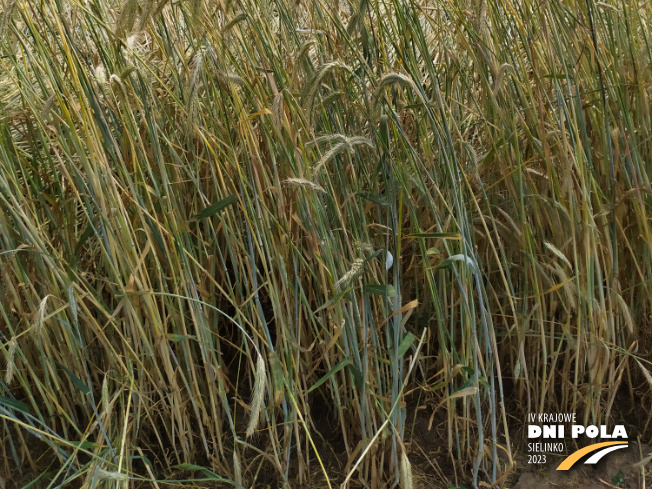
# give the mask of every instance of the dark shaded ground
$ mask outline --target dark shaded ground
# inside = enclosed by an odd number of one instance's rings
[[[628,448],[610,453],[594,466],[579,463],[570,471],[555,471],[565,455],[547,454],[547,463],[543,465],[528,464],[528,456],[525,448],[526,436],[522,423],[510,429],[514,464],[509,470],[509,460],[504,450],[498,450],[501,461],[500,465],[507,473],[498,474],[500,482],[496,487],[502,489],[601,489],[605,488],[652,489],[652,444],[639,444],[631,437]],[[430,410],[417,410],[417,415],[407,421],[405,435],[407,454],[412,465],[413,489],[472,489],[471,478],[471,466],[454,461],[447,449],[447,423],[443,410],[437,411],[430,422]],[[315,443],[325,465],[332,488],[339,488],[350,468],[350,463],[335,419],[325,402],[315,402],[310,414]],[[243,453],[245,464],[243,468],[247,488],[276,489],[281,487],[272,467],[250,449]],[[328,488],[324,473],[312,455],[310,467],[304,470],[304,483],[298,483],[298,473],[296,464],[290,465],[290,488],[295,489],[317,489]],[[14,474],[3,474],[0,468],[0,489],[18,489],[35,478],[38,473],[27,473],[20,479]],[[196,489],[207,488],[234,487],[214,482],[204,482],[187,485]],[[348,487],[354,489],[366,487],[356,472]],[[177,488],[181,486],[159,482],[159,489]],[[172,478],[184,479],[192,475],[187,473],[175,473]],[[137,488],[154,486],[147,483],[142,482],[130,486]],[[481,482],[478,488],[490,488],[488,484]],[[35,445],[34,455],[44,449]],[[640,432],[640,427],[632,427],[631,432]],[[31,487],[38,488],[48,484],[37,484]]]
[[[545,468],[530,470],[530,466],[521,467],[522,472],[513,486],[505,486],[517,489],[542,489],[565,488],[600,489],[611,487],[616,487],[630,489],[642,489],[652,486],[652,447],[648,446],[639,447],[638,443],[631,441],[629,448],[613,452],[607,455],[597,464],[593,466],[578,463],[569,471],[556,471],[556,466],[563,458],[553,459],[554,463],[547,464]]]

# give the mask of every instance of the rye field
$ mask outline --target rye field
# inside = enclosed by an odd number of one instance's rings
[[[639,448],[652,440],[652,6],[651,2],[602,0],[0,0],[0,487],[4,488],[430,488],[513,487],[513,476],[523,469],[526,413],[575,413],[580,424],[624,425]]]

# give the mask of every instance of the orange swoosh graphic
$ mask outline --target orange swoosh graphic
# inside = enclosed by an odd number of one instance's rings
[[[578,450],[570,455],[558,466],[556,470],[568,470],[580,459],[584,456],[590,453],[605,447],[616,445],[627,445],[627,441],[613,441],[611,442],[604,442],[591,445]]]

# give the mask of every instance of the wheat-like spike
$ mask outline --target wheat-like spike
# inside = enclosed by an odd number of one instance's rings
[[[241,12],[239,12],[226,24],[224,26],[221,31],[223,35],[224,34],[226,33],[239,23],[247,19],[247,17],[245,13]]]
[[[397,84],[408,88],[412,88],[413,90],[424,105],[427,105],[428,103],[421,91],[417,89],[417,87],[413,80],[407,76],[401,73],[391,72],[382,76],[375,91],[373,93],[372,105],[374,117],[378,117],[380,108],[381,94],[384,88],[391,84]]]
[[[110,402],[109,398],[108,385],[108,377],[106,374],[103,380],[101,392],[101,396],[103,408],[103,412],[107,412]]]
[[[113,471],[107,471],[100,468],[96,468],[95,473],[98,479],[103,480],[121,481],[125,481],[129,479],[128,475],[124,473]]]
[[[242,485],[242,474],[240,458],[237,450],[234,450],[233,455],[234,478],[235,482],[240,485]]]
[[[321,168],[323,166],[331,160],[344,149],[346,149],[351,152],[354,150],[354,146],[364,145],[374,149],[375,147],[372,141],[365,137],[361,136],[356,136],[354,137],[343,137],[343,141],[332,147],[313,168],[313,174],[316,174]],[[339,138],[332,138],[335,140],[341,139]]]
[[[617,293],[616,297],[624,319],[625,323],[627,326],[630,333],[634,333],[634,323],[629,306],[627,304],[621,295]]]
[[[400,469],[400,473],[401,489],[412,489],[413,487],[412,471],[410,462],[404,449],[401,456]]]
[[[218,71],[217,75],[219,79],[226,83],[233,83],[237,85],[241,86],[245,85],[245,80],[241,77],[239,75],[227,73],[219,73]]]
[[[477,153],[473,147],[472,144],[467,141],[463,141],[463,146],[470,160],[473,167],[477,169],[480,160],[479,159]]]
[[[354,247],[359,250],[366,253],[373,253],[374,251],[374,247],[371,243],[359,241],[360,240],[355,240],[354,243]]]
[[[45,121],[51,110],[55,101],[56,99],[57,101],[57,94],[55,93],[50,96],[45,102],[42,110],[40,116],[43,121]],[[96,78],[97,76],[97,68],[96,70]]]
[[[304,55],[307,55],[309,50],[316,42],[315,40],[309,40],[303,44],[295,56],[293,64],[295,64],[299,62]]]
[[[303,96],[308,116],[310,120],[313,107],[314,99],[321,85],[321,81],[327,74],[336,69],[341,69],[353,74],[353,70],[347,65],[339,61],[323,64],[315,74],[307,86],[307,90],[305,90]]]
[[[315,183],[311,181],[305,179],[297,178],[289,178],[285,180],[286,184],[296,185],[309,188],[313,190],[321,192],[326,194],[326,192],[322,187]]]
[[[170,0],[160,0],[158,4],[156,6],[151,16],[153,18],[157,17],[163,10],[166,6]]]
[[[476,5],[473,6],[475,13],[472,18],[472,22],[475,30],[479,33],[481,39],[483,39],[486,33],[487,25],[487,2],[484,0],[479,0]]]
[[[252,436],[258,425],[261,411],[262,410],[266,386],[266,369],[265,362],[262,355],[258,354],[254,383],[254,389],[249,422],[246,432],[246,436],[248,437]]]
[[[359,6],[357,10],[351,17],[348,25],[346,29],[348,34],[351,35],[358,25],[365,14],[367,5],[369,4],[368,0],[361,0]]]
[[[204,64],[204,50],[200,49],[193,58],[191,63],[192,69],[188,89],[188,123],[186,127],[187,131],[187,135],[190,135],[196,127],[195,123],[196,117],[199,109],[199,105],[197,95],[199,91],[199,86],[201,70]]]
[[[36,313],[36,317],[33,326],[34,332],[38,337],[42,334],[45,316],[47,309],[47,299],[52,296],[49,294],[47,294],[40,303]]]
[[[126,89],[122,81],[122,80],[119,76],[115,74],[111,74],[109,78],[109,82],[112,84],[114,83],[119,87],[122,92],[123,95],[126,95]]]
[[[545,241],[543,245],[561,260],[572,270],[573,268],[571,264],[564,254],[557,248],[549,242]]]
[[[595,3],[595,5],[603,9],[608,10],[615,12],[620,12],[620,11],[616,6],[603,2],[600,1]]]
[[[7,4],[4,8],[2,13],[0,13],[0,38],[2,38],[6,29],[10,22],[13,15],[14,10],[17,4],[17,0],[9,0]]]
[[[282,124],[283,120],[283,115],[284,101],[283,92],[285,91],[280,91],[275,95],[272,106],[272,119],[276,127],[280,128]]]
[[[321,81],[329,72],[337,68],[348,69],[350,72],[350,68],[343,63],[339,61],[335,61],[321,65],[307,85],[306,91],[305,89],[303,96],[309,103],[315,95],[318,89]]]
[[[344,92],[337,90],[339,91],[334,91],[329,94],[322,100],[322,105],[326,106],[336,99],[342,96]]]
[[[600,328],[598,329],[603,331],[607,330],[606,316],[604,312],[604,306],[597,298],[593,298],[592,302],[593,314],[594,320]]]
[[[154,9],[155,0],[145,0],[142,6],[142,10],[138,25],[138,30],[141,31],[144,29],[152,14]]]
[[[492,91],[494,96],[497,96],[502,87],[504,76],[508,69],[513,67],[509,64],[504,62],[499,68],[496,74],[494,85]]]
[[[306,143],[306,147],[310,147],[319,145],[325,143],[344,143],[348,140],[347,136],[342,134],[336,133],[335,134],[331,134],[323,136],[318,137]]]
[[[14,359],[16,352],[18,344],[16,339],[12,338],[9,343],[9,348],[8,348],[6,365],[5,384],[10,385],[14,375],[15,371],[15,366]]]
[[[131,32],[135,23],[138,5],[138,0],[127,0],[123,8],[117,23],[116,30],[118,37],[123,37],[126,33]]]
[[[126,45],[128,49],[131,53],[142,51],[143,47],[146,45],[146,41],[145,36],[141,33],[135,33],[126,38]]]
[[[644,365],[635,357],[634,357],[639,366],[640,367],[643,374],[650,386],[651,388],[652,386],[652,375],[648,369],[644,367]]]
[[[335,286],[339,289],[341,286],[346,284],[359,275],[363,268],[364,260],[360,258],[353,261],[350,271],[349,269],[337,282]]]
[[[198,91],[199,81],[201,72],[204,62],[204,51],[200,49],[193,58],[192,63],[193,69],[191,74],[190,81],[188,89],[189,94],[188,99],[188,104],[192,106],[196,95]]]
[[[347,141],[348,144],[350,149],[352,150],[354,146],[363,145],[375,150],[375,146],[371,140],[363,136],[353,136],[355,137],[348,138]]]
[[[98,84],[102,85],[106,83],[107,81],[106,74],[106,70],[104,66],[100,64],[100,65],[96,66],[94,70],[94,74],[96,81],[97,79]],[[49,106],[48,108],[48,113],[49,111]],[[45,112],[45,107],[44,109],[44,114]]]
[[[564,283],[563,289],[566,299],[566,303],[567,307],[571,310],[576,310],[577,306],[576,297],[577,294],[575,282],[574,281],[570,281],[567,273],[562,265],[555,263],[554,266],[556,272],[559,278],[560,283]]]
[[[195,17],[200,18],[201,11],[203,4],[204,3],[200,0],[192,0],[191,9],[191,11]]]
[[[391,84],[398,84],[410,88],[416,89],[416,87],[413,80],[407,76],[403,74],[394,72],[390,72],[382,76],[374,93],[374,100],[377,102],[380,96],[381,91],[387,86]]]
[[[313,168],[313,174],[317,174],[322,167],[336,156],[343,150],[350,148],[347,140],[338,144],[331,148]]]

